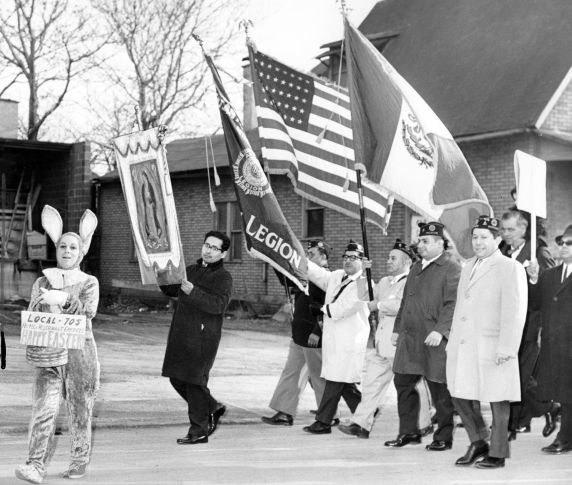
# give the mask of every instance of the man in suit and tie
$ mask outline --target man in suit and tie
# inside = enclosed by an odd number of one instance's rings
[[[394,333],[398,334],[393,370],[398,399],[399,433],[396,439],[385,442],[385,446],[400,447],[421,442],[421,435],[418,428],[419,404],[419,395],[415,387],[418,381],[425,376],[435,408],[438,427],[433,436],[433,442],[425,447],[430,451],[442,451],[451,449],[453,436],[453,417],[454,409],[446,383],[445,368],[445,347],[452,321],[461,266],[445,251],[447,244],[444,234],[444,225],[438,222],[421,223],[417,251],[422,260],[414,264],[406,281],[402,302],[394,324]]]
[[[536,383],[533,373],[539,355],[539,337],[541,325],[541,312],[529,308],[518,357],[520,374],[521,390],[521,401],[511,403],[511,415],[509,423],[509,440],[515,439],[518,433],[530,431],[532,417],[545,415],[546,423],[542,431],[544,436],[548,436],[554,431],[559,408],[557,404],[540,402],[536,395]],[[531,251],[529,215],[514,208],[504,213],[501,220],[501,236],[504,240],[500,247],[502,252],[505,256],[510,257],[526,267],[532,259]],[[537,239],[536,257],[541,273],[554,266],[555,262],[542,236]],[[537,232],[542,233],[540,225]]]
[[[475,257],[467,262],[461,273],[453,321],[446,350],[447,354],[446,372],[448,388],[453,398],[453,402],[468,434],[471,444],[466,454],[455,462],[459,466],[470,466],[479,458],[484,458],[476,464],[480,468],[496,468],[505,466],[505,458],[509,457],[508,428],[510,401],[520,401],[519,367],[517,357],[525,321],[527,306],[527,287],[526,276],[523,266],[512,259],[504,257],[498,248],[501,239],[499,234],[500,220],[487,216],[480,216],[472,227],[472,244]],[[485,442],[490,432],[483,419],[480,409],[481,402],[489,402],[493,415],[490,446]]]
[[[571,321],[572,305],[572,225],[569,225],[563,234],[556,238],[562,265],[547,270],[539,275],[539,265],[533,261],[527,269],[531,284],[529,288],[532,307],[542,312],[542,343],[539,356],[537,377],[538,385],[538,397],[542,400],[559,402],[561,406],[561,425],[555,441],[551,445],[541,448],[543,452],[550,454],[560,454],[572,451],[572,326]]]

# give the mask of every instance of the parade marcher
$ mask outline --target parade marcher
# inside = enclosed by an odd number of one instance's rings
[[[304,431],[315,434],[331,433],[331,424],[342,396],[352,414],[361,400],[361,394],[356,385],[360,380],[370,328],[368,320],[369,312],[367,302],[360,300],[356,282],[362,275],[362,259],[364,255],[363,246],[351,240],[343,255],[343,270],[329,271],[308,261],[308,279],[326,292],[324,306],[314,305],[315,312],[323,315],[322,376],[327,382],[316,416],[316,420],[312,425],[304,427]]]
[[[444,235],[444,225],[438,222],[421,223],[417,251],[422,260],[414,264],[408,275],[400,308],[395,321],[393,338],[397,340],[397,345],[393,368],[395,385],[398,399],[399,433],[396,439],[385,442],[385,446],[396,447],[421,443],[421,437],[418,426],[419,408],[419,395],[415,387],[417,383],[422,377],[426,379],[436,411],[437,429],[434,434],[432,443],[426,446],[427,451],[441,451],[450,449],[452,445],[454,423],[453,418],[454,409],[446,383],[445,368],[445,347],[452,321],[461,266],[445,251],[448,245]]]
[[[543,453],[558,454],[572,451],[572,329],[571,321],[572,309],[572,225],[569,225],[563,234],[556,238],[562,264],[547,270],[539,275],[538,263],[534,261],[526,268],[530,278],[529,290],[532,307],[542,312],[542,341],[538,363],[537,381],[538,385],[537,395],[540,400],[559,402],[561,407],[561,425],[555,441],[550,445],[542,448]]]
[[[559,411],[559,405],[552,403],[541,403],[536,396],[536,382],[533,373],[539,354],[539,337],[541,325],[541,315],[539,311],[528,309],[527,316],[518,357],[521,383],[521,401],[511,403],[511,415],[509,423],[509,440],[515,439],[518,433],[531,431],[531,419],[536,416],[545,416],[546,424],[542,432],[544,436],[548,436],[554,431],[556,424],[556,416]],[[532,259],[531,251],[529,215],[515,208],[503,213],[501,220],[501,236],[503,240],[500,246],[502,252],[505,256],[510,257],[526,267]],[[542,235],[542,226],[538,226],[537,250],[535,256],[539,264],[541,273],[547,269],[554,266],[555,262]]]
[[[446,374],[448,387],[455,407],[469,436],[470,446],[466,454],[456,461],[456,465],[467,466],[482,458],[475,466],[481,468],[496,468],[505,466],[505,458],[509,457],[508,426],[511,401],[520,401],[519,367],[517,358],[526,316],[527,302],[527,287],[526,276],[523,266],[512,259],[504,257],[498,248],[500,241],[500,221],[494,217],[480,216],[472,227],[472,245],[475,256],[467,262],[462,271],[458,289],[455,310],[447,347]],[[489,402],[492,412],[492,424],[490,446],[486,442],[490,433],[481,413],[481,402]]]
[[[291,426],[297,409],[300,397],[306,386],[308,379],[303,375],[303,371],[307,368],[311,385],[315,394],[317,407],[319,406],[325,387],[325,381],[321,376],[322,359],[321,338],[322,334],[321,323],[321,318],[312,313],[310,305],[315,304],[324,305],[325,292],[309,281],[307,294],[300,291],[296,291],[292,323],[292,338],[289,345],[287,360],[269,405],[277,413],[270,417],[261,417],[262,421],[268,424]],[[328,244],[322,241],[315,240],[308,243],[307,255],[308,259],[320,267],[328,268],[328,258],[331,250]],[[281,275],[277,273],[282,284],[288,284],[288,280]]]
[[[368,303],[370,311],[378,310],[379,320],[372,344],[372,348],[368,348],[366,355],[366,368],[362,381],[362,399],[352,417],[349,425],[342,424],[338,428],[341,432],[361,438],[368,438],[375,421],[379,414],[379,409],[388,386],[393,378],[392,364],[395,353],[395,346],[391,340],[395,318],[400,306],[406,279],[415,256],[409,247],[398,238],[388,256],[387,265],[387,276],[382,278],[374,288],[374,300]],[[420,380],[417,386],[417,390],[420,395],[420,428],[426,429],[429,434],[432,430],[429,401],[427,386],[424,381]],[[360,279],[357,283],[360,299],[369,300],[366,279]],[[364,260],[363,264],[365,268],[371,266],[371,261]]]
[[[210,231],[205,236],[201,251],[202,258],[186,268],[187,279],[183,280],[181,284],[159,286],[166,295],[177,298],[177,304],[170,327],[163,366],[162,375],[169,378],[172,385],[179,395],[187,402],[190,427],[186,436],[176,440],[180,445],[204,443],[208,442],[208,437],[216,430],[220,417],[226,412],[226,407],[213,398],[208,387],[209,375],[217,353],[221,337],[224,312],[229,302],[232,291],[232,275],[224,268],[223,260],[230,246],[230,241],[227,235],[217,231]]]
[[[90,459],[91,449],[91,422],[94,403],[99,384],[99,363],[92,328],[92,319],[96,315],[99,298],[99,284],[97,278],[80,271],[80,263],[89,249],[92,236],[97,226],[97,217],[87,209],[80,221],[79,234],[68,232],[62,235],[63,223],[57,210],[45,205],[41,218],[43,227],[56,246],[57,268],[43,269],[43,275],[36,280],[33,286],[28,310],[69,315],[84,315],[86,319],[85,343],[82,349],[74,349],[28,346],[26,350],[26,361],[36,368],[33,390],[32,417],[29,432],[29,452],[26,464],[17,466],[16,477],[34,483],[41,483],[46,475],[48,465],[55,451],[55,440],[56,422],[62,396],[67,405],[71,438],[71,462],[63,477],[74,479],[83,477]]]

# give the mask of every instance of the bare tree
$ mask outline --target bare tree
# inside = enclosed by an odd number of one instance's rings
[[[28,111],[26,131],[27,139],[37,140],[40,130],[50,115],[59,108],[69,90],[72,79],[93,66],[87,62],[106,42],[95,30],[96,25],[89,21],[85,6],[79,0],[2,0],[0,11],[0,60],[6,67],[2,72],[3,83],[0,89],[0,95],[5,93],[20,81],[25,81],[28,91]]]
[[[211,84],[206,76],[207,70],[201,51],[192,34],[197,33],[204,39],[205,45],[215,61],[227,50],[238,30],[238,21],[243,0],[230,2],[223,0],[158,0],[150,2],[146,0],[92,0],[94,7],[102,13],[107,21],[116,42],[121,48],[118,55],[105,64],[105,74],[120,91],[123,99],[128,103],[138,106],[143,130],[160,123],[168,125],[170,129],[177,130],[176,124],[191,109],[200,110],[204,109],[204,97]]]

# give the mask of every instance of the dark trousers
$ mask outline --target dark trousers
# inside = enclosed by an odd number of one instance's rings
[[[541,416],[549,412],[551,406],[551,402],[543,402],[538,400],[536,381],[534,377],[534,371],[539,352],[538,341],[523,341],[519,350],[519,368],[521,384],[521,401],[510,403],[510,412],[509,429],[513,430],[523,426],[530,426],[532,418]]]
[[[508,426],[510,410],[510,401],[490,402],[492,414],[492,423],[489,456],[500,458],[506,458],[510,457],[510,451],[508,439]],[[489,435],[489,431],[481,413],[481,407],[479,401],[456,398],[453,398],[454,406],[460,416],[469,437],[470,442],[483,441],[487,440]]]
[[[560,428],[559,432],[557,436],[557,440],[565,446],[572,446],[572,403],[561,403],[561,421]]]
[[[418,426],[419,408],[419,396],[415,386],[422,377],[421,375],[403,374],[395,373],[394,382],[397,391],[399,422],[399,434],[414,434],[419,432]],[[453,416],[454,410],[450,393],[445,383],[438,383],[433,381],[427,380],[427,382],[433,403],[436,410],[436,415],[438,427],[433,436],[434,441],[441,441],[452,442],[454,425]]]
[[[352,413],[353,414],[361,400],[361,393],[357,388],[356,384],[352,383],[338,382],[326,380],[324,392],[315,418],[322,423],[330,425],[336,413],[340,399],[343,398]]]
[[[188,415],[190,423],[189,435],[196,436],[204,436],[208,434],[210,419],[210,415],[216,410],[218,403],[212,396],[207,386],[194,384],[179,380],[174,378],[170,378],[170,382],[179,395],[187,402],[188,408]]]

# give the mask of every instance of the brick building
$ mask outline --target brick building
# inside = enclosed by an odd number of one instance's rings
[[[61,213],[65,230],[77,231],[81,215],[86,208],[92,208],[92,178],[89,148],[85,143],[74,144],[21,140],[16,138],[18,125],[17,103],[9,100],[0,100],[0,172],[6,181],[0,195],[0,240],[2,281],[0,300],[16,295],[27,298],[40,268],[55,265],[55,250],[53,244],[46,244],[47,251],[44,256],[29,250],[27,234],[31,232],[42,233],[40,217],[42,207],[46,204],[52,205]],[[91,270],[96,271],[96,263],[93,256],[98,254],[96,241],[87,263]]]
[[[572,3],[564,1],[475,0],[384,0],[375,6],[359,28],[430,105],[455,137],[497,215],[513,204],[509,191],[515,186],[513,163],[514,151],[518,149],[547,160],[548,238],[550,243],[572,220],[572,87],[570,83],[572,76],[572,34],[566,22],[572,15]],[[187,263],[198,257],[202,235],[214,226],[232,233],[235,241],[228,265],[235,281],[235,292],[262,295],[281,295],[282,291],[267,265],[248,256],[241,240],[240,227],[223,139],[213,137],[215,156],[223,184],[212,191],[219,211],[215,215],[210,211],[203,139],[181,140],[168,145],[167,150],[184,250]],[[129,226],[118,177],[111,174],[99,180],[99,215],[101,223],[101,283],[103,291],[112,291],[112,278],[137,282],[140,270],[134,257]],[[297,196],[286,176],[271,176],[271,183],[285,215],[296,234],[303,240],[322,237],[334,246],[333,267],[341,266],[341,252],[350,237],[362,239],[358,221],[312,204]],[[382,276],[385,255],[396,237],[409,241],[414,236],[416,215],[402,205],[395,204],[387,238],[374,225],[367,226],[374,278]],[[339,40],[325,46],[315,73],[332,78],[338,77],[341,48]],[[252,99],[245,93],[245,125],[253,129]],[[256,132],[248,133],[255,150],[259,150]]]

